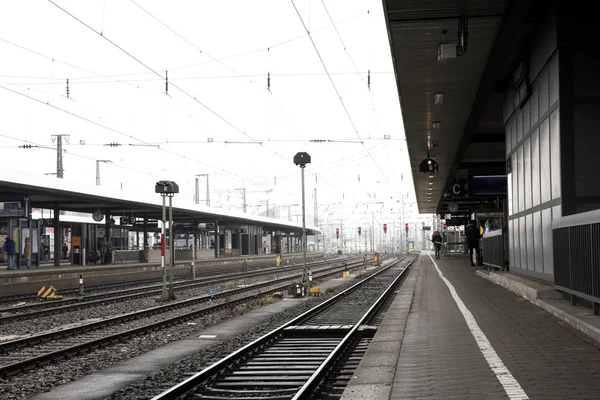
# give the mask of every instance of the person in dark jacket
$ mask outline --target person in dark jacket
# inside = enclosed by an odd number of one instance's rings
[[[477,265],[473,261],[473,250],[476,249],[476,259],[478,266],[480,263],[480,259],[481,255],[480,250],[480,236],[481,238],[479,227],[476,221],[472,220],[467,226],[465,231],[467,239],[467,243],[469,250],[471,266]]]
[[[16,269],[16,243],[10,237],[6,237],[4,247],[4,249],[7,254],[8,261],[8,265],[7,269],[10,270]]]
[[[433,242],[435,250],[436,259],[440,259],[440,255],[442,243],[443,240],[441,235],[439,231],[436,230],[433,234],[432,237],[431,241]]]

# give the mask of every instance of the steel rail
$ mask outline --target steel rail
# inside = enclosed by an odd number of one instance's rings
[[[355,290],[365,283],[385,272],[407,257],[397,260],[382,268],[377,272],[355,284],[329,299],[296,317],[277,328],[239,349],[194,375],[167,390],[152,398],[152,400],[159,400],[172,399],[182,395],[197,387],[202,383],[222,370],[232,363],[251,353],[279,335],[288,327],[296,325],[327,309],[342,299],[349,293]],[[411,261],[401,275],[410,268]],[[327,360],[332,359],[328,356]],[[355,332],[354,328],[351,332]],[[322,367],[319,371],[323,371]]]
[[[16,321],[29,319],[66,312],[88,307],[98,304],[117,302],[148,296],[161,293],[162,284],[121,290],[113,292],[101,293],[80,298],[60,300],[50,303],[34,304],[26,305],[21,307],[8,309],[1,309],[0,312],[11,313],[8,315],[0,316],[0,324]],[[295,264],[294,266],[278,267],[243,273],[239,273],[228,275],[220,275],[219,278],[213,278],[201,279],[193,282],[189,281],[181,282],[176,286],[179,290],[206,286],[226,282],[234,279],[255,277],[270,274],[276,272],[290,272],[302,268],[302,264]],[[313,268],[330,263],[332,261],[318,261],[320,262],[311,263]],[[35,311],[27,312],[21,312],[19,311],[34,309]],[[36,308],[42,308],[41,310],[35,310]]]
[[[86,292],[100,292],[98,293],[84,296],[83,299],[89,298],[95,296],[100,296],[113,294],[119,292],[131,292],[129,293],[147,291],[162,287],[162,283],[152,284],[145,286],[137,286],[143,283],[150,283],[157,282],[159,277],[151,279],[144,279],[132,281],[105,283],[107,284],[91,285],[85,287]],[[260,273],[260,271],[275,271],[275,270],[299,268],[301,264],[284,265],[281,267],[272,267],[262,268],[266,265],[257,265],[253,267],[237,268],[232,271],[235,274],[240,274]],[[18,301],[38,299],[37,294],[25,294],[20,295],[0,297],[0,303],[9,303],[13,301]],[[234,274],[227,274],[227,270],[218,270],[208,272],[206,276],[195,280],[198,281],[205,279],[215,279],[224,278]],[[60,295],[79,295],[80,287],[72,287],[63,289],[58,291]],[[337,257],[318,261],[314,261],[307,264],[313,266],[332,261],[344,261]],[[81,297],[67,299],[54,301],[51,303],[44,303],[49,305],[52,304],[81,301]],[[181,279],[174,283],[175,286],[180,286],[190,282],[195,282],[192,280]],[[0,309],[0,313],[14,311],[15,307],[5,307]],[[20,309],[33,305],[25,305],[18,308]],[[116,288],[117,290],[107,291]],[[241,272],[239,270],[249,270]]]
[[[202,296],[202,299],[209,297],[226,297],[236,294],[287,281],[285,284],[237,299],[156,322],[86,342],[10,364],[0,366],[0,377],[7,377],[50,361],[67,357],[110,344],[122,339],[144,332],[171,325],[207,314],[266,295],[282,291],[289,287],[290,277],[221,293],[213,296]],[[31,336],[26,338],[0,343],[0,353],[6,353],[12,349],[53,341],[62,337],[75,336],[79,333],[96,330],[120,323],[168,311],[166,308],[179,308],[190,304],[190,299],[182,302],[165,306],[161,306],[128,314],[59,331]],[[330,267],[331,272],[320,274],[314,278],[322,278],[337,274],[346,267]],[[362,267],[362,261],[350,266],[346,268],[356,269]]]

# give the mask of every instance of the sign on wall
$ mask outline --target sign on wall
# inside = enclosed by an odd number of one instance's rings
[[[232,250],[232,234],[231,230],[227,229],[226,231],[225,229],[225,253],[227,254],[231,254]]]
[[[5,218],[16,218],[25,216],[25,207],[23,202],[18,201],[16,202],[0,202],[0,217]]]

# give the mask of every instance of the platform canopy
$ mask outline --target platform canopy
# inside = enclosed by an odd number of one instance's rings
[[[450,213],[449,204],[458,205],[457,213],[468,213],[482,205],[483,197],[465,195],[468,178],[473,176],[506,175],[504,131],[503,121],[503,91],[506,86],[505,80],[513,68],[517,52],[530,29],[526,20],[533,1],[484,0],[476,1],[444,0],[384,0],[383,4],[401,106],[417,200],[420,213]],[[438,164],[438,172],[420,172],[420,164],[429,158]],[[461,42],[460,32],[467,32],[465,41]],[[463,192],[457,196],[455,192],[462,188]]]
[[[147,192],[142,193],[123,190],[112,190],[98,186],[93,186],[65,179],[50,178],[46,176],[26,172],[4,169],[0,181],[0,202],[22,201],[27,197],[32,208],[53,209],[57,206],[61,210],[91,214],[99,210],[104,215],[108,210],[111,216],[132,216],[157,220],[162,220],[162,202],[161,195],[154,193],[154,187],[149,187]],[[254,216],[239,212],[231,211],[196,204],[176,194],[173,198],[173,221],[182,222],[213,223],[217,221],[221,224],[232,223],[262,226],[264,230],[301,233],[302,225],[273,218]],[[306,226],[308,236],[322,233],[318,228]]]

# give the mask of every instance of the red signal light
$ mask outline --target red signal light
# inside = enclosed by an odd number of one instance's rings
[[[409,224],[407,223],[405,223],[405,230],[408,231],[409,229]]]
[[[383,227],[384,233],[387,233],[387,224],[383,224]]]
[[[339,239],[339,228],[336,228],[336,239]]]
[[[361,227],[358,227],[358,233],[360,237],[361,234]]]

